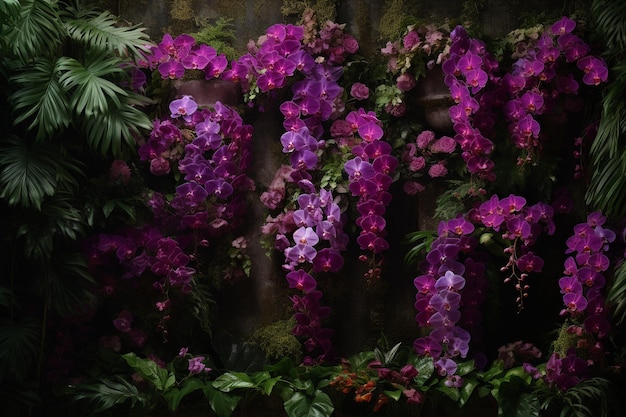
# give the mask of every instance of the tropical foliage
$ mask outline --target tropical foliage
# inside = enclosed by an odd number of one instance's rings
[[[152,125],[143,108],[151,102],[130,88],[132,77],[125,65],[142,51],[149,40],[141,28],[122,26],[112,14],[93,5],[70,1],[25,0],[21,1],[3,1],[0,7],[1,98],[3,105],[0,141],[0,210],[3,219],[1,261],[2,321],[0,351],[0,380],[2,384],[2,400],[15,415],[35,407],[46,390],[42,385],[47,347],[49,323],[66,321],[77,315],[89,314],[96,303],[94,282],[77,243],[96,221],[87,216],[85,195],[90,186],[90,177],[101,174],[101,169],[112,156],[128,155],[134,152],[135,137]],[[112,210],[105,212],[99,206],[97,219],[106,219]]]
[[[623,53],[626,43],[622,22],[626,9],[620,0],[595,0],[593,25],[587,27],[568,17],[515,31],[499,41],[481,40],[462,25],[411,25],[400,39],[390,39],[376,57],[360,57],[358,41],[340,23],[318,22],[314,10],[307,9],[298,23],[273,24],[237,58],[229,46],[231,21],[223,20],[193,36],[168,34],[153,44],[140,27],[128,26],[94,4],[77,1],[11,0],[0,3],[1,98],[7,110],[0,121],[0,266],[0,397],[12,416],[54,414],[58,409],[67,415],[214,415],[221,417],[256,412],[290,417],[458,415],[545,416],[618,416],[624,411],[618,388],[624,381],[623,321],[626,317],[626,282],[623,191],[626,72]],[[258,260],[248,257],[256,244],[272,259],[258,270],[281,278],[275,301],[281,319],[247,337],[230,334],[228,325],[214,319],[224,306],[224,294],[253,284]],[[360,286],[369,291],[368,319],[384,321],[378,303],[400,287],[399,281],[409,281],[408,323],[392,326],[392,344],[384,333],[352,353],[338,342],[337,325],[353,319],[345,315],[346,294]],[[241,102],[200,104],[191,93],[174,97],[169,91],[175,82],[197,80],[233,86]],[[405,223],[395,231],[393,215],[406,202],[421,204],[437,194],[436,226],[411,232]],[[262,186],[255,168],[268,149],[272,148],[270,180]],[[427,104],[424,84],[435,81],[446,94]],[[443,106],[446,125],[435,125],[426,113]],[[273,116],[275,138],[265,138],[268,116]],[[389,263],[404,256],[406,269]]]

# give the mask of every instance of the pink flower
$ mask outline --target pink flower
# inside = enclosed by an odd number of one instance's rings
[[[150,165],[150,172],[154,175],[160,176],[168,174],[170,171],[170,165],[169,161],[162,157],[158,157],[151,160]]]
[[[128,184],[131,175],[131,171],[126,162],[118,159],[119,160],[114,160],[111,164],[109,172],[109,179],[114,182],[120,181],[123,184]]]
[[[357,40],[353,37],[349,35],[344,35],[343,42],[343,47],[347,53],[355,53],[358,51],[359,47]]]
[[[456,147],[456,141],[452,138],[447,136],[443,136],[430,145],[430,150],[434,153],[444,153],[449,154],[455,151]]]
[[[428,172],[429,176],[433,178],[442,177],[446,176],[448,172],[447,168],[441,163],[436,163],[438,164],[435,164],[430,167]]]
[[[429,146],[429,145],[435,138],[435,134],[431,131],[425,130],[420,133],[417,137],[417,138],[416,142],[419,149],[424,149]]]
[[[416,86],[416,81],[414,76],[408,73],[404,73],[400,75],[399,75],[397,79],[396,80],[396,84],[397,88],[404,92],[408,91],[412,89]]]
[[[205,358],[202,356],[200,356],[189,359],[188,369],[191,375],[192,374],[197,374],[201,372],[208,372],[212,369],[211,368],[207,368],[205,364],[203,362]]]
[[[358,82],[357,82],[352,85],[350,92],[350,95],[356,99],[359,100],[363,100],[368,98],[369,96],[369,89],[365,84]]]
[[[426,163],[425,158],[422,156],[418,156],[420,157],[413,158],[410,162],[409,166],[409,170],[415,172],[419,171],[424,168],[424,167]]]
[[[420,40],[419,36],[415,30],[410,30],[407,34],[403,39],[403,44],[404,48],[408,51],[410,51],[419,44]]]

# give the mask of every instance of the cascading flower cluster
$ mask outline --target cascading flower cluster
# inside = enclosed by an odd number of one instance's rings
[[[157,45],[150,48],[148,53],[146,53],[144,59],[138,62],[138,67],[158,71],[162,79],[182,79],[188,70],[195,70],[204,73],[205,79],[209,79],[218,78],[228,66],[228,61],[224,54],[218,54],[214,48],[205,44],[197,44],[195,39],[191,36],[186,34],[182,34],[173,39],[169,33],[164,35],[161,42]]]
[[[470,38],[466,30],[458,25],[450,34],[451,43],[449,51],[449,55],[442,65],[446,84],[450,90],[451,97],[455,104],[448,110],[456,132],[455,139],[459,144],[469,173],[481,179],[492,181],[496,178],[493,172],[494,164],[490,157],[494,147],[493,142],[488,138],[495,123],[495,115],[481,106],[482,102],[477,96],[494,76],[493,72],[498,69],[498,63],[492,55],[487,52],[484,42]]]
[[[588,377],[590,367],[603,362],[605,354],[603,340],[607,337],[611,327],[608,317],[608,313],[603,292],[606,280],[603,274],[608,270],[611,263],[607,253],[617,236],[611,229],[603,227],[607,218],[599,212],[593,212],[587,217],[587,221],[574,226],[574,233],[566,242],[567,248],[566,253],[573,254],[564,261],[564,276],[558,280],[565,307],[560,314],[569,318],[562,331],[570,341],[564,352],[554,352],[547,363],[545,380],[563,390],[573,387],[582,380]]]
[[[501,199],[494,195],[489,200],[464,215],[448,221],[441,222],[438,228],[438,238],[433,242],[421,268],[422,274],[415,278],[414,283],[417,290],[415,306],[417,311],[416,320],[420,326],[431,329],[429,335],[415,340],[414,347],[417,353],[439,358],[436,364],[442,375],[453,375],[456,365],[453,359],[458,357],[465,358],[472,346],[480,347],[482,331],[480,307],[485,300],[488,284],[483,254],[476,233],[499,236],[508,262],[499,270],[506,275],[505,282],[513,282],[518,293],[516,301],[520,310],[530,288],[528,281],[529,273],[541,273],[544,263],[543,259],[532,251],[532,247],[542,233],[553,234],[555,228],[553,220],[554,209],[550,205],[540,202],[529,206],[523,197],[512,195]],[[476,358],[481,358],[481,352],[472,352]]]
[[[391,195],[388,190],[392,183],[392,177],[399,162],[391,153],[391,145],[381,140],[384,133],[381,123],[374,112],[368,112],[362,109],[348,113],[346,119],[354,135],[351,151],[354,157],[345,162],[344,169],[348,175],[350,191],[353,197],[358,197],[357,209],[360,214],[355,223],[362,229],[357,239],[360,249],[372,254],[371,261],[372,269],[366,274],[368,278],[377,278],[380,272],[375,256],[388,249],[389,245],[385,238],[387,233],[384,215],[387,206],[391,200]]]
[[[519,310],[523,308],[524,299],[528,296],[530,285],[527,280],[530,273],[539,273],[543,270],[544,260],[532,251],[532,247],[543,232],[551,235],[555,232],[554,215],[554,208],[550,205],[543,202],[539,202],[531,206],[527,205],[526,201],[522,196],[511,195],[501,199],[494,194],[490,199],[468,213],[469,217],[489,230],[500,233],[504,247],[503,251],[508,257],[508,261],[500,270],[506,274],[505,283],[512,282],[518,293],[516,300]]]
[[[415,307],[417,311],[416,320],[419,326],[430,329],[428,336],[415,340],[413,347],[418,354],[432,357],[435,361],[435,365],[440,375],[448,377],[453,385],[457,386],[463,382],[455,375],[456,365],[454,358],[466,358],[470,349],[470,342],[477,345],[480,341],[481,330],[480,323],[482,316],[479,309],[485,300],[488,283],[485,274],[485,265],[475,259],[474,251],[478,245],[477,239],[470,235],[476,230],[472,223],[460,217],[455,219],[440,222],[438,229],[439,237],[432,243],[430,251],[421,266],[422,274],[415,278],[414,284],[417,289]]]
[[[455,138],[461,147],[468,171],[487,181],[495,181],[494,163],[491,157],[494,147],[493,139],[501,119],[506,126],[511,143],[520,151],[517,161],[518,165],[535,164],[540,156],[548,135],[541,128],[542,120],[563,124],[567,119],[567,112],[577,112],[581,104],[571,98],[578,94],[579,83],[571,71],[561,71],[575,64],[583,73],[582,82],[593,87],[607,80],[608,71],[602,59],[589,54],[592,49],[573,32],[577,24],[566,16],[544,31],[535,42],[524,42],[515,38],[515,61],[507,72],[487,50],[483,42],[470,37],[463,27],[459,26],[452,31],[450,37],[452,41],[449,56],[442,66],[452,98],[457,104],[449,109],[456,134]]]
[[[247,203],[247,192],[254,190],[254,182],[245,174],[251,160],[250,150],[252,135],[252,126],[244,124],[236,110],[217,102],[213,109],[199,109],[191,97],[187,96],[170,102],[171,117],[163,121],[156,120],[149,138],[139,147],[139,155],[141,160],[150,162],[151,172],[156,175],[163,175],[171,171],[171,164],[184,178],[176,187],[173,198],[169,201],[162,194],[155,192],[150,201],[158,221],[178,231],[193,232],[198,244],[207,245],[211,238],[235,230],[240,226]],[[167,166],[168,170],[153,167]]]
[[[314,180],[321,167],[320,156],[329,149],[322,138],[325,132],[323,124],[343,109],[342,95],[343,89],[338,83],[346,55],[357,50],[358,46],[352,37],[343,33],[343,26],[329,23],[317,33],[310,24],[306,27],[278,24],[270,27],[257,43],[249,45],[249,52],[233,64],[233,72],[226,72],[226,77],[237,72],[248,100],[254,99],[258,93],[268,93],[289,85],[293,96],[279,105],[286,131],[280,138],[283,153],[289,157],[289,165],[280,166],[269,189],[261,195],[261,200],[270,210],[283,209],[276,217],[269,216],[263,229],[264,234],[275,234],[274,248],[283,251],[289,286],[304,293],[292,298],[296,321],[295,335],[305,339],[304,344],[307,353],[306,364],[329,360],[332,354],[332,330],[322,327],[322,320],[329,315],[329,309],[320,305],[322,294],[315,279],[309,272],[338,272],[343,266],[342,252],[346,247],[349,238],[343,230],[342,212],[331,191],[318,187]],[[286,188],[290,185],[295,185],[296,204],[285,206]],[[287,83],[296,75],[296,81]]]
[[[178,288],[181,295],[188,295],[193,289],[195,276],[208,273],[204,252],[211,250],[245,251],[246,243],[243,237],[233,238],[231,244],[224,247],[217,245],[217,239],[240,233],[246,207],[248,192],[254,190],[254,182],[245,174],[251,159],[250,149],[253,127],[244,124],[238,113],[229,107],[217,102],[213,108],[199,108],[191,96],[185,96],[170,103],[170,117],[164,120],[155,120],[152,132],[139,149],[140,160],[150,163],[150,172],[156,176],[172,175],[177,180],[173,195],[168,196],[154,190],[148,202],[153,214],[153,225],[140,228],[122,228],[116,234],[100,234],[88,250],[94,271],[107,277],[111,270],[123,279],[117,282],[105,278],[103,291],[108,295],[112,295],[129,282],[138,281],[156,288],[154,307],[161,316],[158,326],[165,336],[170,314],[172,291]],[[237,279],[247,273],[245,262],[226,266],[227,270],[221,271],[223,279]]]

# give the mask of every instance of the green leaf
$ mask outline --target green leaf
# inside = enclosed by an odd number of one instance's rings
[[[152,360],[140,358],[133,352],[122,355],[122,358],[145,379],[153,385],[158,390],[162,392],[166,391],[169,388],[175,383],[175,375],[173,381],[172,378],[173,374],[170,374],[167,369],[160,368],[157,363]]]
[[[452,387],[447,387],[444,385],[440,386],[439,385],[436,389],[441,392],[448,396],[452,401],[457,402],[459,401],[460,397],[460,393],[458,388]]]
[[[90,272],[84,257],[81,253],[56,255],[38,283],[39,290],[43,298],[47,298],[47,304],[62,317],[82,314],[94,308],[97,302],[97,297],[93,289],[94,280]]]
[[[198,379],[187,379],[181,384],[180,388],[175,388],[167,390],[163,395],[168,404],[169,409],[172,411],[176,411],[181,402],[184,397],[195,391],[205,388],[206,384],[202,381]]]
[[[36,130],[37,139],[52,138],[60,130],[68,127],[71,120],[66,91],[59,81],[57,74],[56,64],[45,59],[39,59],[33,65],[25,67],[17,71],[15,75],[10,78],[10,82],[16,87],[9,97],[9,103],[12,107],[15,114],[13,122],[16,125],[26,121],[31,123],[26,127],[30,130]]]
[[[206,385],[203,389],[204,392],[209,401],[211,407],[218,417],[229,417],[234,411],[242,397],[235,395],[223,392],[214,388],[210,385]]]
[[[334,407],[329,396],[320,390],[317,390],[312,397],[301,392],[296,392],[284,403],[284,407],[289,417],[330,417],[334,410]]]
[[[271,374],[267,371],[262,371],[252,375],[252,380],[255,386],[259,388],[264,395],[269,395],[272,393],[273,389],[277,382],[281,380],[280,376],[275,377],[271,377]]]
[[[475,364],[474,360],[458,363],[457,368],[456,374],[460,376],[464,376],[475,370]]]
[[[384,394],[395,401],[399,401],[403,392],[403,390],[393,390],[395,391],[383,390]]]
[[[106,50],[110,53],[114,53],[120,56],[130,56],[139,58],[143,56],[142,52],[147,50],[146,45],[151,44],[148,36],[144,31],[145,29],[138,26],[123,26],[119,24],[119,20],[107,10],[98,15],[87,18],[81,18],[80,14],[74,18],[64,19],[65,26],[70,37],[76,41],[82,43],[92,49],[97,49]]]
[[[25,318],[18,322],[10,320],[0,320],[0,378],[7,373],[20,382],[25,379],[34,364],[39,351],[40,325],[38,321],[32,318]]]
[[[56,51],[62,37],[63,31],[58,8],[56,1],[38,0],[25,0],[20,1],[21,9],[19,18],[15,21],[13,26],[7,37],[8,43],[12,48],[12,53],[24,62],[28,62],[35,57],[49,56],[50,53]]]
[[[80,384],[71,391],[73,394],[73,401],[86,401],[93,405],[93,413],[99,413],[110,409],[116,405],[121,404],[130,400],[133,407],[138,402],[145,406],[151,403],[152,401],[148,394],[140,392],[136,386],[120,377],[115,377],[111,379],[101,379],[96,382]]]
[[[475,389],[479,386],[478,381],[472,378],[468,378],[463,380],[463,384],[460,390],[460,397],[459,401],[462,406],[467,403]]]
[[[413,366],[417,369],[418,373],[414,380],[418,386],[425,385],[427,381],[433,374],[435,370],[433,358],[429,357],[417,357],[413,362]]]
[[[219,376],[213,381],[212,386],[217,389],[223,392],[229,392],[235,389],[244,388],[254,388],[255,385],[247,374],[239,372],[229,372]]]
[[[117,108],[121,106],[120,97],[127,96],[127,92],[109,79],[122,74],[121,61],[118,57],[109,57],[102,53],[97,54],[93,53],[86,55],[84,63],[70,57],[59,57],[57,67],[61,74],[59,81],[66,90],[71,91],[70,106],[73,112],[78,116],[90,117],[96,115],[106,115],[110,110],[109,100]]]

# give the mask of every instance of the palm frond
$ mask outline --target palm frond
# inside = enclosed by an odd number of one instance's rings
[[[94,282],[83,256],[79,254],[68,254],[61,258],[56,256],[53,262],[50,266],[44,273],[39,283],[39,289],[43,296],[47,298],[48,305],[62,317],[88,312],[90,308],[93,308],[96,298],[92,288]]]
[[[58,62],[58,68],[61,73],[59,81],[64,88],[71,92],[70,107],[76,115],[80,117],[84,115],[88,117],[109,112],[109,100],[113,102],[116,107],[120,107],[120,97],[127,96],[127,92],[111,80],[124,74],[120,66],[119,58],[107,56],[105,52],[87,54],[84,64],[71,57],[61,57]]]
[[[610,84],[606,89],[602,102],[602,116],[596,137],[591,146],[590,153],[592,157],[596,160],[600,158],[612,158],[618,153],[620,142],[620,136],[626,133],[626,106],[623,95],[626,90],[626,62],[621,62],[611,68],[611,74],[613,79]]]
[[[86,140],[90,147],[104,155],[110,153],[116,156],[123,154],[123,144],[133,150],[136,145],[136,137],[141,136],[143,130],[149,130],[152,126],[149,118],[144,112],[140,110],[140,106],[148,104],[149,100],[142,96],[130,93],[125,97],[121,97],[120,107],[115,107],[114,103],[109,104],[111,108],[107,113],[97,114],[84,118],[82,127],[86,134]]]
[[[59,190],[69,190],[78,187],[76,178],[82,174],[83,163],[68,155],[64,148],[45,143],[41,144],[37,143],[30,145],[25,141],[16,136],[11,136],[0,141],[0,185],[2,189],[0,198],[5,198],[10,205],[25,208],[32,207],[39,210],[45,198],[51,196]]]
[[[38,322],[32,318],[25,318],[18,322],[10,320],[0,320],[0,380],[2,380],[2,375],[10,374],[19,381],[24,380],[27,376],[37,356],[39,348],[40,326]]]
[[[15,234],[16,238],[23,242],[24,255],[29,259],[39,262],[45,262],[54,257],[55,244],[61,239],[75,240],[84,234],[85,216],[83,211],[66,192],[58,192],[53,196],[45,199],[39,211],[26,210],[20,213],[19,226]]]
[[[120,377],[114,377],[110,379],[101,379],[95,382],[82,384],[77,386],[74,391],[73,398],[74,402],[81,402],[86,401],[92,409],[94,413],[99,413],[110,409],[129,400],[134,407],[137,403],[145,404],[149,404],[151,399],[147,394],[140,392],[136,386]]]
[[[611,309],[611,313],[613,320],[618,326],[622,324],[626,318],[626,261],[616,268],[613,278],[613,281],[609,284],[607,294],[607,303]]]
[[[120,56],[138,57],[142,56],[142,52],[147,50],[146,45],[150,43],[148,35],[144,31],[145,29],[138,26],[125,27],[119,25],[118,19],[108,11],[104,11],[98,15],[85,19],[90,16],[79,15],[76,19],[68,19],[64,21],[67,32],[72,39],[83,44],[86,48],[104,50],[111,52],[115,52]]]
[[[592,175],[591,181],[586,195],[587,203],[596,210],[600,210],[605,214],[610,216],[621,217],[626,213],[626,181],[623,180],[626,174],[626,153],[611,159],[604,159],[594,162],[595,170]]]
[[[19,0],[5,0],[0,3],[0,24],[4,25],[10,21],[13,21],[19,18],[20,12],[20,4]]]
[[[26,142],[17,137],[13,136],[3,140],[0,144],[0,185],[2,189],[0,198],[5,198],[9,205],[25,208],[32,207],[40,210],[42,202],[45,198],[54,194],[57,189],[57,176],[58,162],[51,146],[46,144],[29,146]]]
[[[56,2],[44,0],[25,0],[20,2],[21,6],[20,18],[15,21],[15,25],[7,37],[10,45],[12,45],[12,52],[16,56],[24,63],[29,62],[36,57],[49,56],[51,52],[56,51],[63,36],[63,30]]]
[[[47,60],[40,60],[31,66],[23,68],[9,80],[16,85],[14,93],[10,95],[9,102],[16,114],[14,118],[14,125],[30,120],[29,130],[37,129],[37,138],[40,139],[53,137],[59,130],[68,127],[70,120],[70,116],[66,93],[57,76],[57,70],[54,63]]]
[[[595,0],[592,4],[591,9],[596,21],[596,29],[604,38],[608,47],[612,49],[622,50],[626,49],[626,25],[623,24],[626,19],[626,3],[622,0]]]

